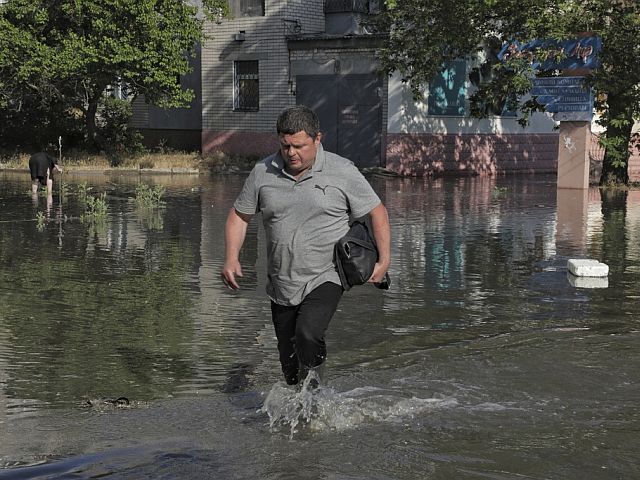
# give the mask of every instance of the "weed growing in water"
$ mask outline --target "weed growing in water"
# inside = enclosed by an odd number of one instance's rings
[[[36,213],[36,227],[39,232],[41,232],[44,230],[46,222],[46,217],[44,213],[40,211]]]
[[[92,188],[87,185],[87,183],[81,183],[77,185],[77,192],[76,192],[80,200],[80,201],[85,202],[87,198],[89,195],[89,193]]]
[[[505,198],[508,191],[508,189],[509,188],[505,187],[494,186],[494,187],[492,191],[492,198],[496,199],[499,198]]]
[[[60,190],[60,195],[63,197],[69,196],[68,195],[70,191],[70,187],[69,184],[64,182],[60,182],[59,186]]]
[[[153,187],[141,182],[136,187],[135,200],[139,207],[150,208],[158,207],[162,205],[161,199],[165,192],[165,187],[161,185],[156,185]]]
[[[102,193],[100,196],[95,196],[87,195],[85,199],[86,204],[86,208],[85,213],[80,216],[81,223],[92,222],[106,217],[108,209],[106,201],[106,193]]]

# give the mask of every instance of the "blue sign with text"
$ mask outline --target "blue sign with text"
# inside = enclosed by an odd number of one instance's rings
[[[529,61],[533,68],[543,70],[595,69],[600,67],[598,55],[602,48],[602,41],[600,37],[594,36],[588,36],[564,41],[536,39],[523,44],[516,41],[505,44],[497,56],[502,62],[514,58],[523,58]]]
[[[537,102],[545,106],[545,111],[562,115],[556,116],[556,120],[567,121],[590,121],[593,109],[593,95],[591,90],[583,86],[584,82],[584,77],[541,77],[533,79],[534,86],[531,90],[531,95],[536,97]]]

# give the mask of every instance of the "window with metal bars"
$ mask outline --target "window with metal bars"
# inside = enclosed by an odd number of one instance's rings
[[[234,61],[234,110],[239,111],[259,111],[259,76],[258,61]]]
[[[237,18],[240,17],[265,16],[265,4],[264,0],[229,0],[230,6],[230,10],[233,16]]]
[[[324,9],[325,13],[340,13],[347,12],[370,13],[370,2],[367,0],[325,0]]]

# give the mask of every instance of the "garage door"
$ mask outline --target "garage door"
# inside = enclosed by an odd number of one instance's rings
[[[306,105],[313,109],[319,117],[323,136],[323,144],[325,149],[350,159],[359,167],[381,166],[382,106],[380,95],[382,84],[380,77],[373,74],[363,74],[361,75],[300,75],[296,77],[297,92],[296,93],[297,103]]]

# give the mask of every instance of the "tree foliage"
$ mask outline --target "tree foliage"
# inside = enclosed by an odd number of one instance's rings
[[[606,150],[602,181],[628,182],[629,145],[638,145],[637,135],[632,137],[632,124],[640,119],[640,8],[636,0],[464,0],[453,2],[445,0],[387,0],[383,12],[373,21],[377,29],[388,33],[386,44],[380,51],[380,60],[387,73],[397,71],[417,96],[447,61],[457,58],[475,58],[483,50],[489,61],[499,47],[507,42],[528,42],[534,39],[567,40],[586,32],[599,36],[604,44],[600,55],[601,67],[586,76],[586,83],[595,89],[596,107],[602,114],[599,120],[605,131],[600,140]],[[491,112],[486,105],[517,99],[522,124],[526,124],[531,113],[545,108],[528,96],[534,75],[548,76],[558,73],[535,68],[527,58],[514,58],[506,62],[494,61],[490,65],[490,74],[484,76],[476,93],[470,98],[474,115],[482,117]],[[551,53],[542,50],[535,53],[543,57]]]
[[[104,97],[116,86],[124,86],[130,96],[144,95],[146,101],[164,107],[187,106],[193,96],[192,91],[182,89],[178,78],[190,71],[189,58],[194,55],[196,45],[202,38],[202,20],[197,8],[181,0],[62,0],[52,1],[10,0],[0,7],[0,112],[4,118],[18,126],[38,125],[57,124],[62,118],[83,120],[85,138],[91,143],[96,140],[96,115]],[[213,17],[226,15],[225,0],[205,0],[205,12]]]

